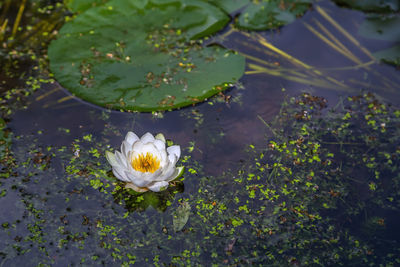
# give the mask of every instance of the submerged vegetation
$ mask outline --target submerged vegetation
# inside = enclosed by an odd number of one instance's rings
[[[129,265],[134,263],[171,264],[180,266],[210,263],[231,265],[242,264],[248,265],[267,264],[279,266],[292,264],[299,265],[372,265],[383,263],[390,266],[400,263],[399,233],[395,225],[399,218],[400,198],[400,137],[400,110],[377,100],[374,95],[367,93],[342,100],[333,110],[326,111],[326,100],[307,94],[287,100],[273,124],[264,123],[272,136],[265,147],[249,146],[249,159],[234,173],[228,172],[218,177],[210,177],[196,160],[191,157],[194,147],[188,147],[183,150],[182,161],[188,171],[182,179],[163,192],[136,193],[122,185],[113,175],[103,155],[109,149],[110,125],[98,136],[86,135],[80,140],[76,139],[70,147],[55,147],[37,148],[33,139],[28,153],[17,144],[33,137],[26,136],[17,138],[13,169],[2,173],[14,173],[4,180],[4,194],[17,194],[21,200],[13,212],[3,219],[2,250],[3,262],[7,263],[11,259],[51,265],[63,262],[112,265]],[[183,191],[183,180],[192,186]],[[60,167],[67,173],[66,178],[58,171]],[[80,257],[69,258],[73,254]]]

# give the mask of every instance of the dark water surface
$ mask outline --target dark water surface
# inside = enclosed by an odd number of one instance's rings
[[[307,29],[306,25],[316,26],[318,21],[335,35],[361,62],[366,63],[372,61],[360,46],[372,52],[390,47],[392,43],[368,39],[358,35],[358,28],[365,18],[364,13],[338,7],[329,1],[320,1],[301,18],[277,31],[260,32],[257,36],[247,36],[240,32],[229,33],[229,27],[212,41],[272,64],[267,68],[278,72],[254,74],[250,66],[238,85],[207,102],[179,110],[157,114],[124,113],[102,109],[74,98],[56,83],[44,85],[28,99],[27,108],[13,113],[9,125],[14,137],[12,148],[19,163],[15,171],[16,175],[2,181],[1,187],[7,191],[6,195],[0,198],[0,221],[3,225],[0,237],[1,266],[21,266],[52,265],[57,266],[90,265],[120,266],[122,262],[129,262],[127,252],[135,256],[137,265],[192,265],[187,260],[173,260],[174,256],[182,255],[191,242],[205,238],[201,231],[192,227],[189,220],[184,231],[175,234],[172,229],[172,214],[178,205],[178,199],[188,199],[201,189],[206,190],[200,176],[222,182],[218,192],[223,196],[229,188],[226,184],[233,176],[222,176],[229,170],[235,173],[241,165],[252,160],[245,150],[249,144],[265,148],[266,138],[272,136],[258,116],[269,122],[277,115],[285,97],[305,92],[326,98],[329,106],[333,106],[342,96],[359,94],[360,90],[367,90],[396,105],[400,102],[400,72],[390,65],[373,62],[366,67],[353,67],[357,64],[337,52]],[[105,146],[109,149],[118,149],[127,131],[135,131],[139,136],[147,132],[161,133],[181,146],[184,155],[192,155],[190,161],[197,162],[203,174],[186,171],[183,189],[170,199],[171,206],[162,211],[150,207],[141,212],[133,211],[123,219],[126,210],[124,206],[114,202],[113,197],[93,188],[88,181],[93,178],[82,173],[78,178],[70,173],[66,169],[76,149],[73,144],[82,144],[79,151],[83,158],[92,147]],[[321,7],[352,36],[359,42],[359,47],[343,35],[316,10],[315,6]],[[261,38],[307,65],[309,69],[260,44]],[[223,265],[229,262],[216,261],[209,255],[191,255],[183,258],[196,258],[207,267],[211,262]],[[212,237],[203,246],[223,243],[225,248],[233,241],[222,236]],[[101,164],[92,168],[111,170],[103,156],[91,158],[91,164],[96,160]],[[118,247],[127,247],[125,251],[117,251],[106,245],[115,241],[118,237]],[[305,78],[300,82],[292,80],[294,70]],[[84,143],[83,136],[92,135],[92,141]],[[189,153],[187,147],[191,146],[194,142],[194,152]],[[389,218],[400,218],[394,211]],[[259,63],[249,58],[248,63]],[[116,229],[105,230],[107,225]],[[286,73],[277,67],[287,68]],[[392,219],[389,224],[399,223]],[[393,235],[400,237],[398,230]]]

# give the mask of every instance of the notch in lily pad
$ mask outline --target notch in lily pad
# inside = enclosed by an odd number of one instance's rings
[[[294,21],[298,17],[303,15],[311,6],[313,0],[261,0],[259,1],[253,1],[243,9],[237,21],[237,27],[249,30],[269,30],[278,28]]]

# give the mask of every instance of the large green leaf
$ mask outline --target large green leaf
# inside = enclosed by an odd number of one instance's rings
[[[379,16],[373,16],[364,21],[360,28],[359,33],[363,36],[368,38],[391,41],[400,41],[400,16],[392,15],[383,17],[378,15]]]
[[[239,17],[238,22],[239,27],[251,30],[263,30],[274,29],[292,22],[299,16],[303,15],[307,11],[311,5],[312,0],[266,0],[262,1],[255,1],[251,4],[246,7]]]
[[[395,12],[400,10],[400,2],[397,0],[334,0],[337,4],[347,6],[349,7],[367,12],[373,12],[388,13]]]
[[[73,12],[82,12],[92,7],[94,7],[102,4],[108,1],[109,0],[64,0],[65,3],[68,8]]]
[[[219,7],[229,14],[242,8],[250,3],[250,0],[206,0],[206,1]]]
[[[187,202],[183,202],[175,211],[173,217],[173,227],[175,232],[177,232],[183,229],[183,228],[186,224],[189,218],[190,213],[191,209],[190,204]]]
[[[396,66],[400,66],[400,45],[399,45],[383,50],[373,53],[374,57],[387,63],[392,64]]]
[[[58,39],[52,42],[48,52],[51,69],[60,83],[78,97],[95,104],[115,109],[146,111],[163,110],[181,107],[201,101],[228,87],[229,83],[236,82],[244,73],[245,58],[218,46],[203,47],[200,40],[194,40],[211,34],[221,29],[229,20],[228,16],[216,7],[204,2],[195,0],[113,0],[101,6],[88,9],[73,20],[65,24],[60,31]]]

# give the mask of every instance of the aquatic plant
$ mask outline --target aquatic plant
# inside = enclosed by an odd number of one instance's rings
[[[196,0],[163,1],[115,0],[88,9],[69,21],[61,28],[57,39],[50,44],[48,54],[50,62],[50,67],[58,81],[75,95],[87,101],[107,108],[130,111],[154,111],[174,109],[200,102],[232,86],[244,73],[245,61],[243,57],[218,45],[203,46],[204,38],[222,29],[229,20],[229,16],[216,7],[205,2]]]
[[[180,146],[176,145],[170,146],[166,148],[166,140],[163,134],[159,134],[155,136],[149,133],[144,134],[140,139],[134,132],[128,132],[121,146],[121,152],[117,151],[114,154],[108,151],[106,153],[107,160],[112,165],[112,169],[115,176],[122,181],[127,182],[126,187],[131,188],[138,192],[144,192],[148,190],[158,192],[167,188],[169,183],[183,174],[184,168],[180,167],[176,168],[175,166],[180,157],[181,153]]]
[[[253,0],[243,10],[238,18],[237,25],[238,27],[250,30],[263,30],[276,29],[281,26],[291,23],[298,17],[303,15],[311,6],[312,0],[287,0],[283,1],[277,0]]]

